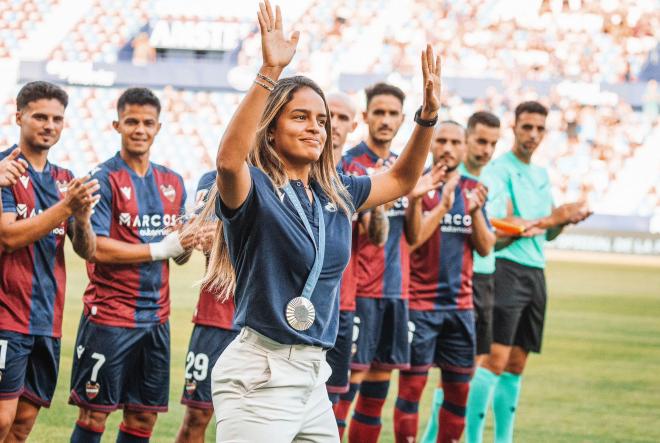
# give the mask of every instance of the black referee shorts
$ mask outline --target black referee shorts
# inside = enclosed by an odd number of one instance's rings
[[[526,266],[504,259],[496,259],[495,282],[495,300],[493,314],[493,339],[495,343],[511,346],[518,346],[529,352],[540,352],[541,348],[547,297],[544,270]]]
[[[493,334],[492,330],[493,324],[494,292],[494,274],[473,273],[473,296],[475,319],[476,343],[476,355],[490,354],[490,348],[493,338]]]

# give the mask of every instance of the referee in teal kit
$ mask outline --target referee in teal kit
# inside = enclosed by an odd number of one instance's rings
[[[499,238],[496,246],[495,287],[493,318],[493,341],[489,354],[477,370],[471,383],[467,409],[466,442],[481,442],[488,405],[492,398],[495,420],[496,443],[512,442],[514,420],[520,392],[521,376],[530,352],[540,353],[547,297],[544,270],[545,266],[544,245],[546,241],[556,238],[567,224],[580,222],[590,215],[584,202],[571,203],[554,208],[550,181],[546,169],[531,163],[531,158],[544,137],[548,110],[538,102],[530,101],[519,104],[515,111],[514,135],[515,139],[513,149],[496,159],[483,171],[491,180],[496,182],[498,192],[503,192],[506,206],[506,220],[526,229],[520,237]]]

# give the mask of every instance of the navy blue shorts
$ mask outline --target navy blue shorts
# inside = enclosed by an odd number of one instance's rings
[[[0,330],[0,400],[12,399],[22,397],[39,406],[49,407],[56,387],[60,353],[60,339],[46,336],[28,335],[12,331]]]
[[[170,339],[169,322],[141,328],[126,328],[95,324],[83,315],[79,326],[74,353],[69,403],[92,410],[110,412],[120,408],[138,411],[161,412],[167,411],[169,394],[170,358]]]
[[[332,370],[332,374],[326,383],[327,390],[331,393],[344,393],[348,391],[349,385],[350,364],[351,360],[354,336],[357,331],[354,327],[354,311],[340,311],[338,334],[334,347],[327,352],[326,359]]]
[[[238,335],[238,331],[236,331],[201,325],[195,325],[192,333],[186,358],[184,377],[185,377],[181,403],[185,405],[200,409],[213,410],[210,372],[218,358],[225,349]]]
[[[411,345],[411,370],[424,370],[429,368],[433,365],[456,372],[471,373],[474,366],[476,337],[474,314],[472,310],[446,310],[422,311],[410,310],[410,320],[414,325],[413,337]]]
[[[356,311],[354,321],[357,333],[354,339],[355,348],[351,365],[351,369],[366,370],[370,368],[379,369],[407,369],[409,365],[411,330],[408,313],[408,300],[386,298],[382,299],[357,297],[356,302]]]

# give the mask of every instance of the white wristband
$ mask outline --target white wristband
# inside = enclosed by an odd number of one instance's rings
[[[176,257],[184,253],[185,251],[179,239],[179,233],[175,231],[167,235],[162,241],[149,244],[150,252],[153,261],[165,260],[174,257]]]

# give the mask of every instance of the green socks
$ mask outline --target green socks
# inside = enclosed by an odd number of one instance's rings
[[[466,414],[466,443],[482,443],[484,429],[488,407],[491,401],[495,388],[498,384],[499,377],[492,372],[482,367],[478,367],[470,384]]]
[[[493,406],[495,421],[495,443],[511,443],[513,440],[513,432],[515,416],[519,398],[521,386],[521,375],[505,372],[499,377],[499,381],[495,390],[493,401]]]
[[[443,403],[444,397],[442,388],[436,388],[433,399],[432,408],[425,431],[419,443],[434,443],[437,441],[437,437],[439,430],[439,411]]]

